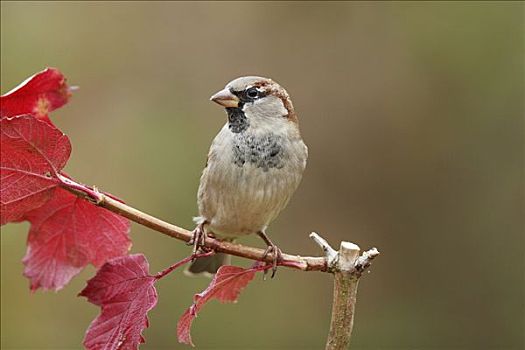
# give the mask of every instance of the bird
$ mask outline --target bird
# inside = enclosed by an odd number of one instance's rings
[[[246,76],[232,80],[221,90],[213,95],[210,100],[225,108],[228,120],[212,141],[208,154],[206,165],[201,175],[197,198],[199,215],[193,219],[197,225],[189,242],[194,246],[194,254],[203,246],[205,237],[211,236],[219,240],[230,241],[249,234],[256,234],[261,237],[267,246],[263,257],[272,256],[272,278],[274,275],[278,264],[282,259],[282,252],[265,233],[269,225],[287,205],[300,183],[307,163],[308,149],[303,140],[300,133],[297,115],[287,91],[276,82],[268,78],[256,76]],[[195,259],[185,272],[189,274],[205,274],[212,276],[223,265],[228,263],[229,256],[221,253]]]

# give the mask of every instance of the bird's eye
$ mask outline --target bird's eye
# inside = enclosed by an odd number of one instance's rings
[[[252,98],[257,98],[259,94],[259,91],[255,88],[251,88],[246,91],[246,93],[247,97]]]

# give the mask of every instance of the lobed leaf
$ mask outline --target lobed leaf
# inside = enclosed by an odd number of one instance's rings
[[[139,344],[145,342],[141,332],[148,327],[147,313],[157,304],[157,294],[154,284],[157,279],[149,274],[149,265],[145,257],[141,254],[136,254],[110,260],[103,265],[97,273],[95,277],[88,281],[87,287],[78,295],[84,296],[92,303],[101,307],[101,312],[91,324],[86,333],[84,341],[85,347],[90,350],[114,350],[119,349],[126,350],[137,349]]]
[[[97,206],[66,191],[58,186],[66,186],[59,176],[71,153],[71,145],[69,139],[61,131],[50,124],[31,115],[11,116],[0,118],[0,224],[28,220],[32,223],[29,234],[27,252],[23,261],[25,265],[24,275],[30,279],[31,290],[40,288],[58,290],[64,286],[89,263],[98,267],[111,258],[127,254],[131,244],[129,237],[130,224],[128,220]],[[65,86],[63,76],[56,70],[49,69],[34,76],[12,92],[2,97],[2,115],[8,115],[28,110],[25,102],[29,103],[35,94],[51,99],[53,109],[66,102],[53,99],[54,89]],[[10,104],[8,97],[19,102]]]
[[[71,145],[68,137],[59,130],[42,121],[36,119],[28,115],[11,118],[4,118],[0,119],[1,128],[0,133],[0,224],[21,220],[26,212],[41,206],[52,196],[54,188],[59,184],[57,175],[65,165],[71,153]]]
[[[232,266],[224,266],[220,267],[207,289],[200,293],[194,295],[194,302],[192,306],[186,310],[179,320],[177,326],[177,334],[179,342],[194,346],[191,337],[191,326],[194,319],[205,303],[212,299],[216,299],[222,302],[236,302],[240,293],[254,277],[258,269],[254,268],[248,269],[244,269],[240,267]]]
[[[89,263],[99,267],[109,259],[127,254],[131,245],[129,236],[130,224],[128,220],[120,216],[80,198],[61,188],[57,188],[53,196],[45,205],[26,214],[25,218],[31,222],[31,228],[29,234],[27,251],[23,261],[25,266],[24,275],[30,279],[30,286],[33,291],[39,288],[58,290],[64,286]]]

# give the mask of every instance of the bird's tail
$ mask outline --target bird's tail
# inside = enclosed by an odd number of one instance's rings
[[[216,254],[209,256],[198,258],[193,262],[189,266],[185,271],[185,274],[191,276],[200,275],[211,276],[216,273],[220,266],[225,265],[230,263],[230,255],[221,253],[216,253]]]

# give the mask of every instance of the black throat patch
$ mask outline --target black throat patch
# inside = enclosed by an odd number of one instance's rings
[[[241,108],[231,107],[226,108],[228,116],[228,125],[230,130],[234,133],[240,133],[244,131],[249,127],[249,123],[247,118]]]

